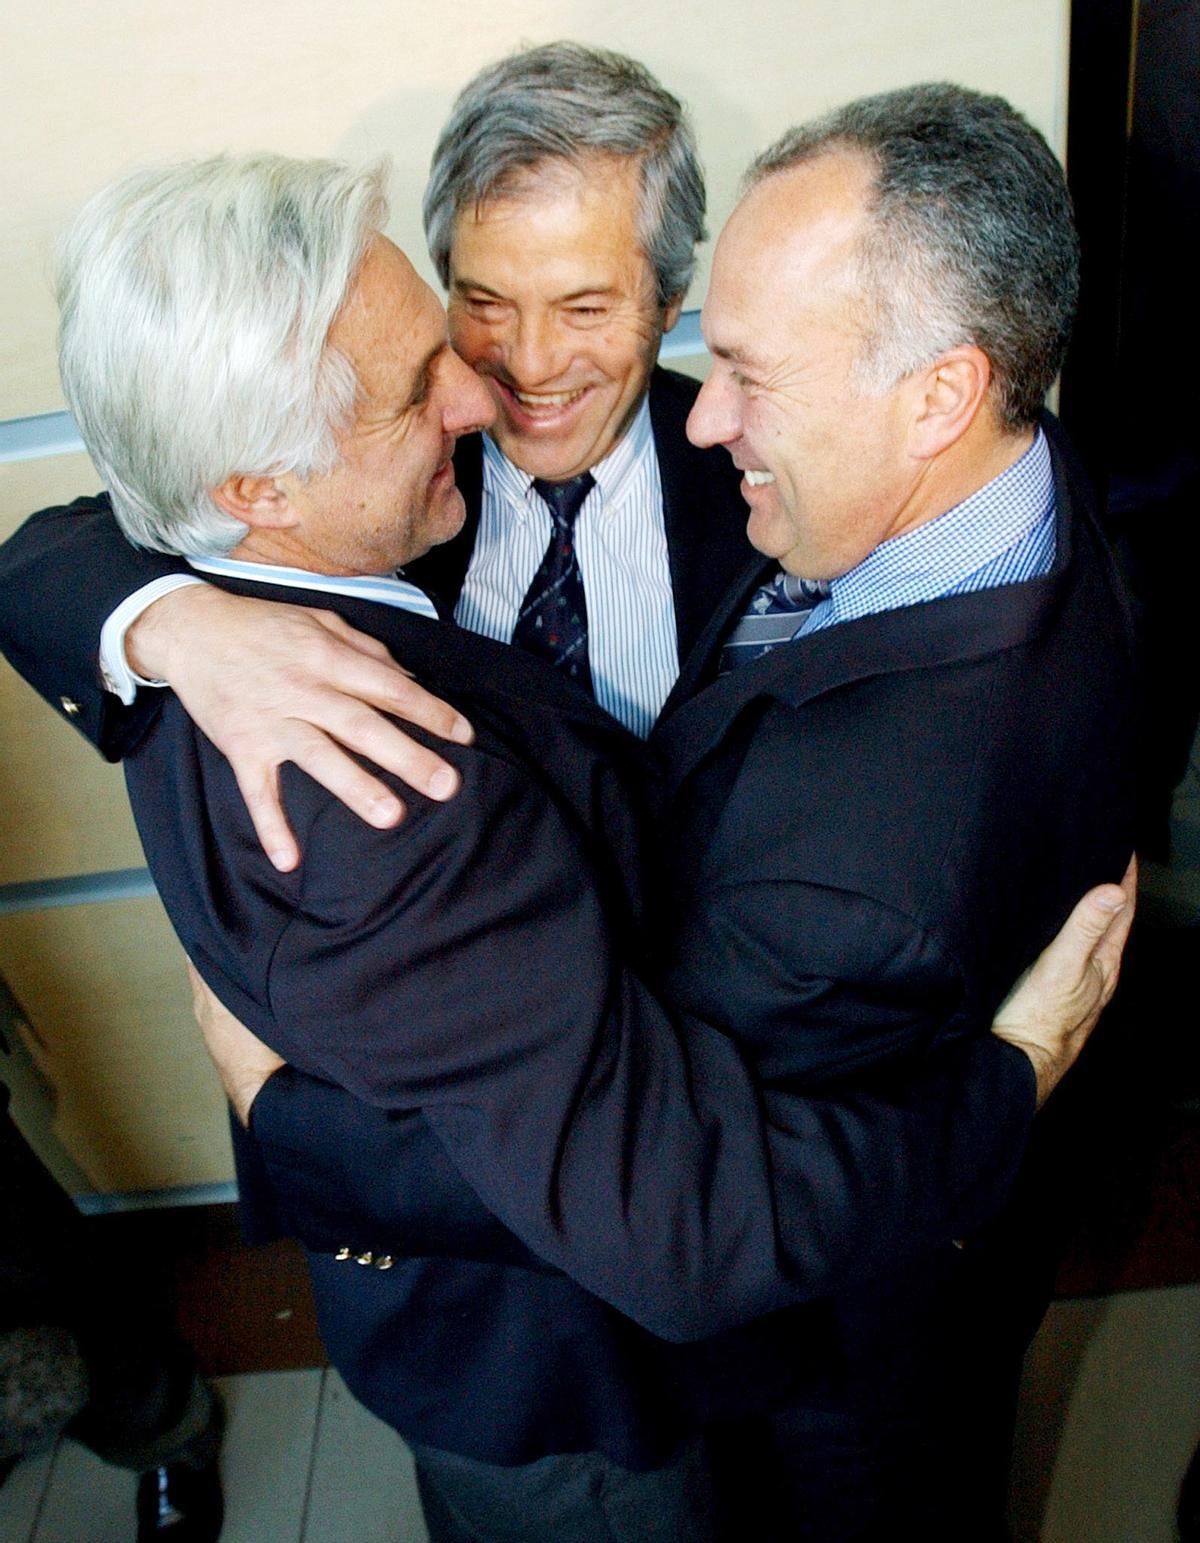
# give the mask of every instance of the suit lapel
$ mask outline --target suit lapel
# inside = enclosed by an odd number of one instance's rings
[[[680,705],[691,700],[714,676],[723,640],[746,608],[754,592],[777,565],[756,552],[747,560],[743,560],[738,576],[711,609],[682,666],[680,676],[665,704],[659,722],[667,720]]]
[[[476,540],[481,512],[482,486],[482,437],[478,433],[460,438],[454,452],[455,479],[464,500],[466,516],[462,529],[451,540],[431,549],[426,555],[406,567],[405,574],[435,600],[444,617],[452,615],[460,594]]]

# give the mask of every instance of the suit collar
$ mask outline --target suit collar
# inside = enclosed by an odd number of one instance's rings
[[[778,564],[762,559],[748,564],[707,625],[664,710],[653,739],[669,755],[674,776],[682,776],[716,745],[732,721],[755,703],[779,702],[796,709],[833,690],[876,676],[932,668],[982,658],[1025,642],[1042,631],[1061,604],[1066,574],[1071,564],[1077,501],[1053,434],[1056,516],[1056,557],[1051,573],[1024,583],[929,601],[848,621],[784,646],[719,678],[713,679],[722,640],[758,586]]]

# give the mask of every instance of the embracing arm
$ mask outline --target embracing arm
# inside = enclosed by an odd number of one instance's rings
[[[253,1119],[253,1130],[280,1195],[285,1196],[291,1227],[309,1248],[330,1253],[342,1247],[414,1255],[439,1255],[536,1268],[546,1267],[482,1203],[451,1162],[423,1116],[385,1110],[356,1098],[344,1089],[289,1067],[230,1016],[197,980],[196,1013],[240,1119]],[[1115,989],[1134,908],[1136,874],[1133,863],[1121,889],[1110,885],[1091,890],[999,1009],[992,1034],[1026,1052],[1036,1069],[1039,1108],[1073,1063]],[[1003,1052],[978,1046],[946,1053],[946,1070],[963,1080]],[[956,1092],[951,1120],[968,1120]]]
[[[278,945],[272,999],[274,1048],[302,1071],[346,1087],[388,1114],[371,1113],[349,1152],[329,1119],[317,1122],[313,1140],[331,1139],[330,1161],[380,1173],[377,1150],[408,1153],[406,1176],[389,1172],[401,1215],[395,1252],[459,1252],[463,1235],[443,1245],[427,1226],[419,1141],[391,1113],[418,1109],[478,1198],[539,1255],[665,1338],[701,1336],[880,1270],[902,1250],[920,1250],[974,1229],[1000,1205],[1015,1170],[1035,1103],[1033,1068],[1021,1052],[985,1038],[954,1045],[813,1094],[795,1075],[759,1078],[737,1045],[698,1018],[674,1020],[618,959],[571,834],[496,767],[492,778],[469,783],[465,803],[480,823],[460,855],[414,851],[435,826],[415,821],[403,851],[374,851],[370,863],[348,843],[353,823],[337,817],[309,833],[312,872],[335,875],[332,886]],[[268,1081],[254,1108],[254,1129],[269,1157],[292,1124],[304,1082],[292,1073]],[[405,856],[418,862],[423,881],[364,909],[363,884]],[[354,1178],[334,1191],[343,1221],[353,1208]]]
[[[161,577],[186,571],[183,560],[135,548],[123,537],[112,516],[107,498],[102,495],[36,513],[0,548],[0,648],[18,672],[110,760],[120,760],[141,738],[158,710],[159,693],[144,691],[130,708],[103,686],[98,663],[99,640],[105,620],[129,594]]]
[[[229,757],[259,838],[272,863],[285,871],[301,860],[280,796],[278,774],[283,762],[294,761],[372,826],[394,825],[405,813],[402,799],[347,752],[365,757],[432,799],[451,798],[458,788],[456,773],[440,756],[380,714],[394,714],[446,739],[468,743],[472,730],[458,712],[420,687],[377,641],[353,629],[333,613],[229,594],[202,583],[156,598],[125,637],[128,662],[141,677],[167,680],[204,733]],[[19,672],[111,760],[120,760],[140,741],[160,709],[160,693],[142,689],[128,706],[102,684],[98,660],[102,625],[128,596],[159,578],[189,571],[184,560],[136,548],[124,539],[104,495],[36,514],[0,548],[0,648]]]

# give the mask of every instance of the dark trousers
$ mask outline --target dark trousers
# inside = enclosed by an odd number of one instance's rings
[[[726,1543],[889,1543],[898,1538],[918,1538],[927,1543],[1002,1543],[1009,1537],[1004,1519],[1012,1432],[1019,1375],[1019,1361],[1008,1368],[975,1366],[976,1382],[969,1401],[914,1410],[911,1420],[884,1409],[874,1417],[862,1410],[793,1408],[709,1431],[710,1464],[715,1494],[718,1536]]]
[[[918,1333],[865,1375],[853,1377],[827,1407],[801,1406],[713,1425],[667,1466],[649,1473],[629,1473],[599,1454],[567,1454],[508,1469],[420,1447],[414,1449],[419,1487],[432,1543],[742,1543],[884,1543],[900,1537],[920,1538],[923,1543],[1001,1543],[1008,1537],[1004,1518],[1011,1444],[1021,1363],[1021,1343],[980,1326],[961,1337],[952,1326]]]
[[[0,1087],[0,1454],[12,1457],[43,1444],[65,1429],[107,1461],[140,1471],[169,1462],[205,1463],[216,1454],[220,1423],[211,1392],[198,1376],[191,1356],[174,1333],[165,1297],[141,1284],[138,1262],[111,1256],[28,1146],[7,1113],[7,1089]]]
[[[504,1468],[424,1447],[413,1448],[422,1505],[432,1543],[717,1543],[715,1505],[702,1442],[697,1438],[681,1448],[669,1464],[648,1472],[632,1472],[597,1453],[563,1454],[518,1467]]]

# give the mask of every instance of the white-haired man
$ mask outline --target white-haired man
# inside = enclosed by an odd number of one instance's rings
[[[559,668],[582,668],[585,686],[601,706],[641,737],[648,733],[702,627],[748,554],[736,477],[724,457],[695,451],[683,432],[697,385],[655,365],[661,338],[677,319],[704,232],[705,190],[691,127],[681,104],[635,61],[598,49],[561,42],[517,53],[484,70],[464,88],[435,148],[424,208],[430,252],[448,291],[452,342],[486,382],[496,410],[488,435],[460,443],[455,471],[468,508],[463,531],[420,569],[421,581],[470,629],[529,649],[540,647],[536,612],[558,519],[569,518],[583,622],[566,647],[548,651]],[[435,798],[451,794],[456,781],[430,747],[404,737],[395,723],[363,710],[361,699],[446,734],[455,732],[455,717],[373,652],[346,646],[312,614],[256,609],[200,586],[167,557],[128,549],[110,525],[52,518],[28,526],[0,562],[5,646],[39,688],[113,759],[138,738],[158,707],[154,691],[139,690],[123,653],[127,626],[132,657],[154,678],[166,678],[234,763],[265,845],[278,865],[299,860],[275,787],[279,765],[288,759],[306,768],[375,824],[398,820],[402,802],[340,747],[354,749]],[[57,617],[26,604],[30,583],[43,558],[75,573],[73,605]],[[553,516],[548,498],[575,490],[569,513]],[[97,639],[109,691],[102,692],[95,668]]]

